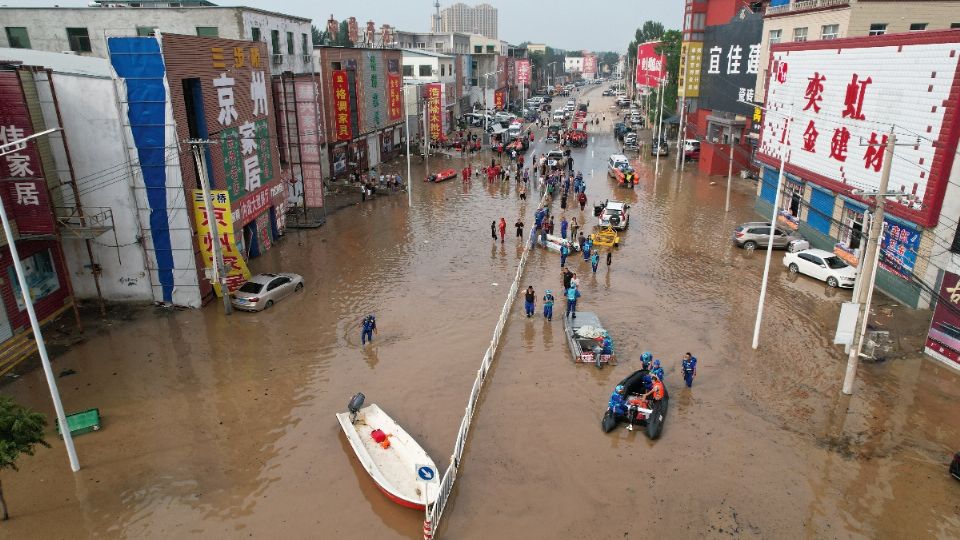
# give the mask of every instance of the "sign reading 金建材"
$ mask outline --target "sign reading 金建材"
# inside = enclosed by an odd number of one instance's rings
[[[772,51],[765,114],[757,158],[771,166],[777,166],[783,151],[787,152],[786,172],[837,192],[856,197],[852,190],[876,191],[879,186],[890,127],[895,126],[898,143],[891,166],[887,192],[902,192],[906,197],[888,199],[887,209],[891,214],[925,227],[936,226],[960,131],[960,102],[954,94],[960,83],[958,72],[960,35],[944,32],[925,35],[903,34],[836,42],[812,42],[775,45]],[[791,106],[794,114],[788,130],[784,129]],[[922,65],[923,77],[917,74]]]
[[[426,85],[428,117],[429,133],[431,140],[440,140],[442,133],[441,102],[441,83],[431,83]]]
[[[214,190],[210,191],[212,211],[217,224],[218,238],[214,239],[211,232],[211,228],[204,201],[202,190],[194,190],[195,216],[199,246],[203,257],[205,268],[210,269],[214,266],[214,241],[220,242],[221,249],[229,292],[233,292],[250,279],[251,275],[242,256],[237,247],[234,236],[234,227],[229,195],[226,190]],[[214,282],[213,287],[218,297],[222,297],[223,293],[219,283]]]
[[[332,73],[332,91],[334,110],[334,122],[337,140],[350,140],[352,137],[352,133],[350,121],[350,112],[349,87],[346,70],[334,70]]]

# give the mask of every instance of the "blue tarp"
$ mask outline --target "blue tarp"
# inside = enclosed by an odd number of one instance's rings
[[[166,168],[167,144],[165,140],[165,110],[168,97],[164,86],[165,68],[159,44],[154,37],[113,37],[108,39],[111,62],[119,77],[125,80],[127,92],[128,116],[146,191],[150,214],[150,233],[157,263],[158,279],[162,289],[163,302],[172,302],[174,261],[171,248],[170,229],[167,205]]]

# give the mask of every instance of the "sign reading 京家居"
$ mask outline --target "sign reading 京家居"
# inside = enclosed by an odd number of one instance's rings
[[[939,292],[939,298],[934,312],[925,346],[925,353],[943,362],[956,368],[960,368],[960,276],[946,271]]]
[[[349,88],[346,70],[333,70],[332,75],[332,91],[334,110],[334,122],[337,140],[350,140],[352,137],[352,132],[350,120],[350,111]]]
[[[202,190],[194,190],[195,216],[199,246],[203,257],[205,268],[210,269],[214,266],[214,241],[220,242],[221,249],[229,292],[233,292],[250,279],[251,275],[241,254],[237,247],[234,236],[234,228],[229,195],[226,190],[212,190],[210,193],[212,210],[217,224],[218,238],[213,238],[209,219],[204,202]],[[213,283],[214,289],[218,297],[222,297],[223,293],[219,283]]]
[[[428,112],[428,121],[430,138],[435,141],[440,140],[442,133],[441,100],[441,89],[442,85],[439,83],[431,83],[426,85],[427,98],[426,100]]]
[[[657,54],[656,49],[660,46],[660,42],[649,42],[638,45],[637,49],[636,68],[636,84],[639,86],[644,86],[652,88],[658,88],[661,80],[666,76],[666,62],[663,55]]]
[[[887,209],[894,215],[926,227],[937,224],[942,194],[948,181],[960,125],[960,103],[950,94],[958,85],[958,36],[945,34],[880,36],[841,46],[818,42],[774,46],[772,53],[767,103],[758,156],[769,164],[778,164],[782,149],[788,148],[787,171],[830,189],[849,194],[853,189],[878,190],[890,127],[895,126],[898,139],[887,191],[913,196],[887,200]],[[791,105],[795,113],[788,132],[784,128]],[[916,75],[920,65],[927,76]]]
[[[266,82],[266,67],[261,59],[259,45],[246,47],[240,46],[229,47],[219,46],[210,47],[211,64],[218,75],[211,80],[217,96],[216,120],[219,124],[218,135],[227,188],[233,200],[238,200],[247,194],[254,192],[273,179],[274,171],[273,155],[270,132],[268,96]],[[240,99],[250,103],[253,107],[239,107]]]
[[[752,107],[741,102],[753,102],[757,101],[754,91],[757,76],[761,69],[760,48],[763,24],[763,17],[761,13],[752,13],[749,9],[743,8],[726,24],[707,27],[704,34],[704,41],[702,45],[702,57],[699,61],[700,69],[698,90],[700,98],[699,107],[719,111],[748,115],[752,114]]]

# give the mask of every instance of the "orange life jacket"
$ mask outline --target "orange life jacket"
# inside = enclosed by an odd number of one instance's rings
[[[659,400],[663,398],[664,394],[664,387],[661,381],[658,380],[653,382],[652,394],[653,400]]]

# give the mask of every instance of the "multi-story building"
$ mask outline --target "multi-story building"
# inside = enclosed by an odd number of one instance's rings
[[[531,54],[537,53],[546,54],[546,44],[537,44],[529,43],[526,45],[527,51]]]
[[[125,36],[148,36],[157,33],[167,33],[265,42],[268,46],[268,66],[272,75],[288,71],[299,73],[309,71],[311,64],[311,20],[249,7],[221,7],[205,1],[157,2],[122,2],[99,0],[97,6],[76,8],[58,7],[20,8],[0,7],[0,19],[5,28],[0,37],[0,47],[24,48],[107,58],[107,38]]]
[[[404,49],[418,49],[447,54],[471,54],[471,36],[465,33],[455,32],[412,32],[396,30],[393,33],[393,41],[385,46]]]
[[[471,87],[471,102],[478,102],[487,107],[491,107],[495,100],[495,91],[505,91],[507,79],[506,59],[509,47],[507,43],[496,39],[489,38],[479,34],[470,34],[471,48],[471,72],[477,83]]]
[[[575,57],[571,56],[566,56],[564,59],[564,73],[582,73],[583,71],[584,57],[580,56]]]
[[[439,19],[431,17],[431,27],[434,32],[447,32],[476,33],[495,40],[498,36],[498,10],[486,3],[476,5],[472,7],[462,3],[456,3],[440,11]]]
[[[769,0],[765,8],[763,32],[760,51],[761,58],[768,58],[771,45],[780,43],[803,42],[865,36],[877,36],[886,34],[960,28],[960,0],[932,0],[928,1],[906,0]],[[770,74],[765,72],[757,81],[755,95],[762,97],[765,92],[765,82]]]

